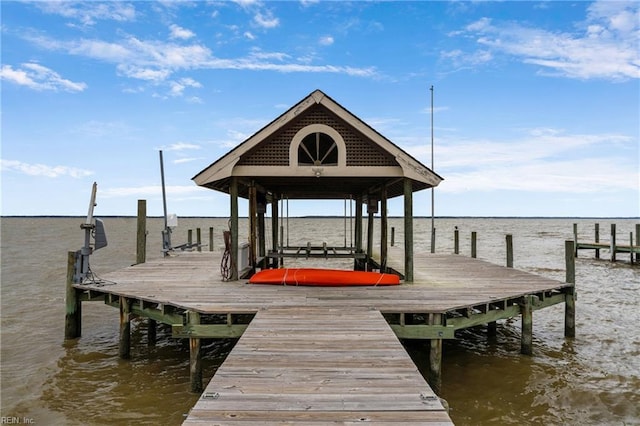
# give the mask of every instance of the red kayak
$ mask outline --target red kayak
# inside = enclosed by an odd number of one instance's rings
[[[280,268],[278,269],[265,269],[253,275],[248,282],[252,284],[286,285],[305,286],[378,286],[399,285],[400,281],[398,276],[394,274],[390,274],[374,272],[341,270],[329,269],[299,268]]]

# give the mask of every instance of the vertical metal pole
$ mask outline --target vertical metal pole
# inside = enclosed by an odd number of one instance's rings
[[[163,153],[160,149],[159,153],[161,177],[161,181],[163,202],[164,221],[163,240],[163,252],[165,256],[168,256],[168,250],[170,250],[172,246],[171,241],[171,231],[168,226],[168,218],[166,198],[165,179],[164,172],[163,157]]]
[[[430,89],[431,93],[431,170],[434,171],[434,86],[432,85]],[[434,222],[435,208],[435,200],[434,189],[432,186],[431,191],[431,253],[435,253],[435,226]]]

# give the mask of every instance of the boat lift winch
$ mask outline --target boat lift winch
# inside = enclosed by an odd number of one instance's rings
[[[82,283],[88,279],[91,275],[89,260],[90,255],[95,251],[108,246],[105,229],[103,221],[93,217],[94,209],[96,205],[97,184],[95,181],[93,184],[87,217],[85,222],[79,226],[85,231],[84,245],[76,254],[76,264],[74,278],[74,283]],[[94,241],[93,246],[91,242],[92,237]]]

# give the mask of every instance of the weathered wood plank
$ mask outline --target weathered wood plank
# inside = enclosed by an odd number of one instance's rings
[[[190,424],[202,421],[242,420],[251,423],[318,421],[364,421],[379,413],[392,413],[393,416],[377,418],[396,422],[417,420],[412,413],[423,413],[422,419],[430,419],[451,424],[439,399],[429,387],[383,317],[379,312],[362,308],[350,310],[294,307],[290,309],[276,308],[258,312],[254,319],[220,368],[191,412],[184,424]],[[260,412],[259,416],[248,417],[248,412]]]

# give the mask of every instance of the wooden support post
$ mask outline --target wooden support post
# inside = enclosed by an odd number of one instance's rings
[[[197,251],[200,252],[202,251],[202,247],[201,249],[202,243],[201,228],[197,227],[199,228],[196,228],[196,237]]]
[[[119,355],[121,359],[130,359],[131,334],[130,332],[131,318],[131,303],[126,297],[120,296],[119,300],[120,322],[119,351]]]
[[[393,247],[395,244],[395,227],[391,227],[391,241],[390,245]]]
[[[506,266],[510,268],[513,268],[513,237],[511,234],[507,234],[506,237]]]
[[[231,177],[230,188],[230,210],[231,216],[230,220],[231,242],[230,255],[231,265],[230,281],[237,281],[239,273],[238,268],[238,232],[239,226],[238,222],[239,220],[238,216],[239,212],[238,201],[238,179],[235,177]]]
[[[81,336],[81,319],[82,315],[81,310],[81,300],[77,290],[73,287],[75,271],[76,267],[78,252],[69,251],[67,258],[66,298],[65,303],[66,307],[65,322],[65,340],[75,339]]]
[[[385,273],[387,272],[386,267],[387,267],[388,247],[388,226],[387,203],[387,190],[384,186],[381,191],[381,228],[380,232],[381,236],[381,255],[380,264],[381,268],[380,272]]]
[[[634,249],[633,243],[634,245],[633,236],[633,232],[630,232],[629,237],[629,245],[630,251],[629,249],[630,257],[630,263],[633,264],[634,262],[634,258],[633,247]]]
[[[201,393],[203,390],[202,363],[200,338],[189,338],[190,358],[190,376],[191,392],[197,393]],[[187,323],[190,325],[195,325],[200,324],[200,316],[199,312],[187,311]]]
[[[193,243],[193,230],[191,229],[188,230],[187,241],[188,245],[189,249],[190,249]]]
[[[211,227],[209,229],[209,250],[210,252],[214,251],[214,229],[215,228]]]
[[[496,321],[492,321],[487,324],[487,336],[491,338],[495,338],[497,335],[497,323]]]
[[[599,229],[599,223],[596,223],[595,226],[595,242],[598,243],[599,243],[600,239],[599,234],[600,236]],[[595,249],[595,257],[596,259],[600,259],[600,249]],[[576,249],[577,251],[577,247],[576,245]]]
[[[575,337],[575,317],[576,313],[575,308],[575,281],[575,259],[572,254],[574,251],[573,241],[565,241],[566,282],[569,283],[574,284],[574,286],[565,290],[565,312],[564,335],[571,338]]]
[[[441,370],[442,360],[442,339],[431,339],[430,344],[429,363],[428,380],[429,384],[433,389],[436,394],[439,394],[441,390],[442,378]],[[428,320],[430,325],[442,325],[442,314],[436,313],[430,315]]]
[[[146,200],[138,200],[137,211],[137,232],[136,255],[136,263],[139,264],[146,262],[146,236],[147,238],[146,221],[147,209]]]
[[[611,258],[611,262],[615,262],[616,260],[616,224],[611,224],[611,237],[610,244]]]
[[[454,254],[458,255],[459,253],[459,231],[457,226],[455,226],[454,229]]]
[[[636,247],[640,247],[640,224],[636,224],[635,226],[636,242]],[[640,264],[640,253],[636,253],[636,262],[639,262]]]
[[[413,213],[413,193],[412,180],[405,178],[404,181],[404,236],[405,244],[404,242],[405,258],[404,262],[405,264],[405,282],[412,283],[414,278],[413,269]]]
[[[261,204],[262,207],[258,209],[258,255],[262,258],[264,258],[266,254],[266,242],[265,229],[266,231],[265,222],[265,213],[264,209],[266,208],[265,204]]]
[[[575,244],[575,251],[574,256],[577,257],[578,257],[578,225],[577,223],[573,223],[573,240]]]
[[[249,263],[252,269],[255,270],[257,261],[257,212],[257,190],[254,182],[252,182],[248,189],[249,201],[248,199],[249,209]]]
[[[533,331],[533,296],[529,295],[525,295],[520,306],[521,310],[521,353],[527,355],[532,355],[533,351],[532,337]]]
[[[368,218],[367,241],[367,264],[370,258],[372,260],[373,252],[373,244],[374,222],[374,215],[373,211],[368,211]]]
[[[640,247],[640,223],[636,223],[636,247]],[[636,262],[640,262],[640,253],[636,253]]]
[[[357,195],[355,198],[355,249],[356,253],[363,253],[363,199],[362,195]],[[354,270],[364,270],[365,266],[361,259],[354,259]]]
[[[471,234],[471,257],[473,258],[477,258],[477,232],[475,231],[474,230]]]
[[[150,346],[155,346],[157,339],[157,324],[156,320],[149,318],[148,317],[147,326],[147,345]]]
[[[272,208],[272,223],[271,227],[272,233],[272,252],[276,253],[278,250],[278,220],[279,216],[278,201],[278,196],[275,194],[272,195],[272,200],[271,204]],[[278,265],[278,259],[274,258],[272,265],[276,269]]]

